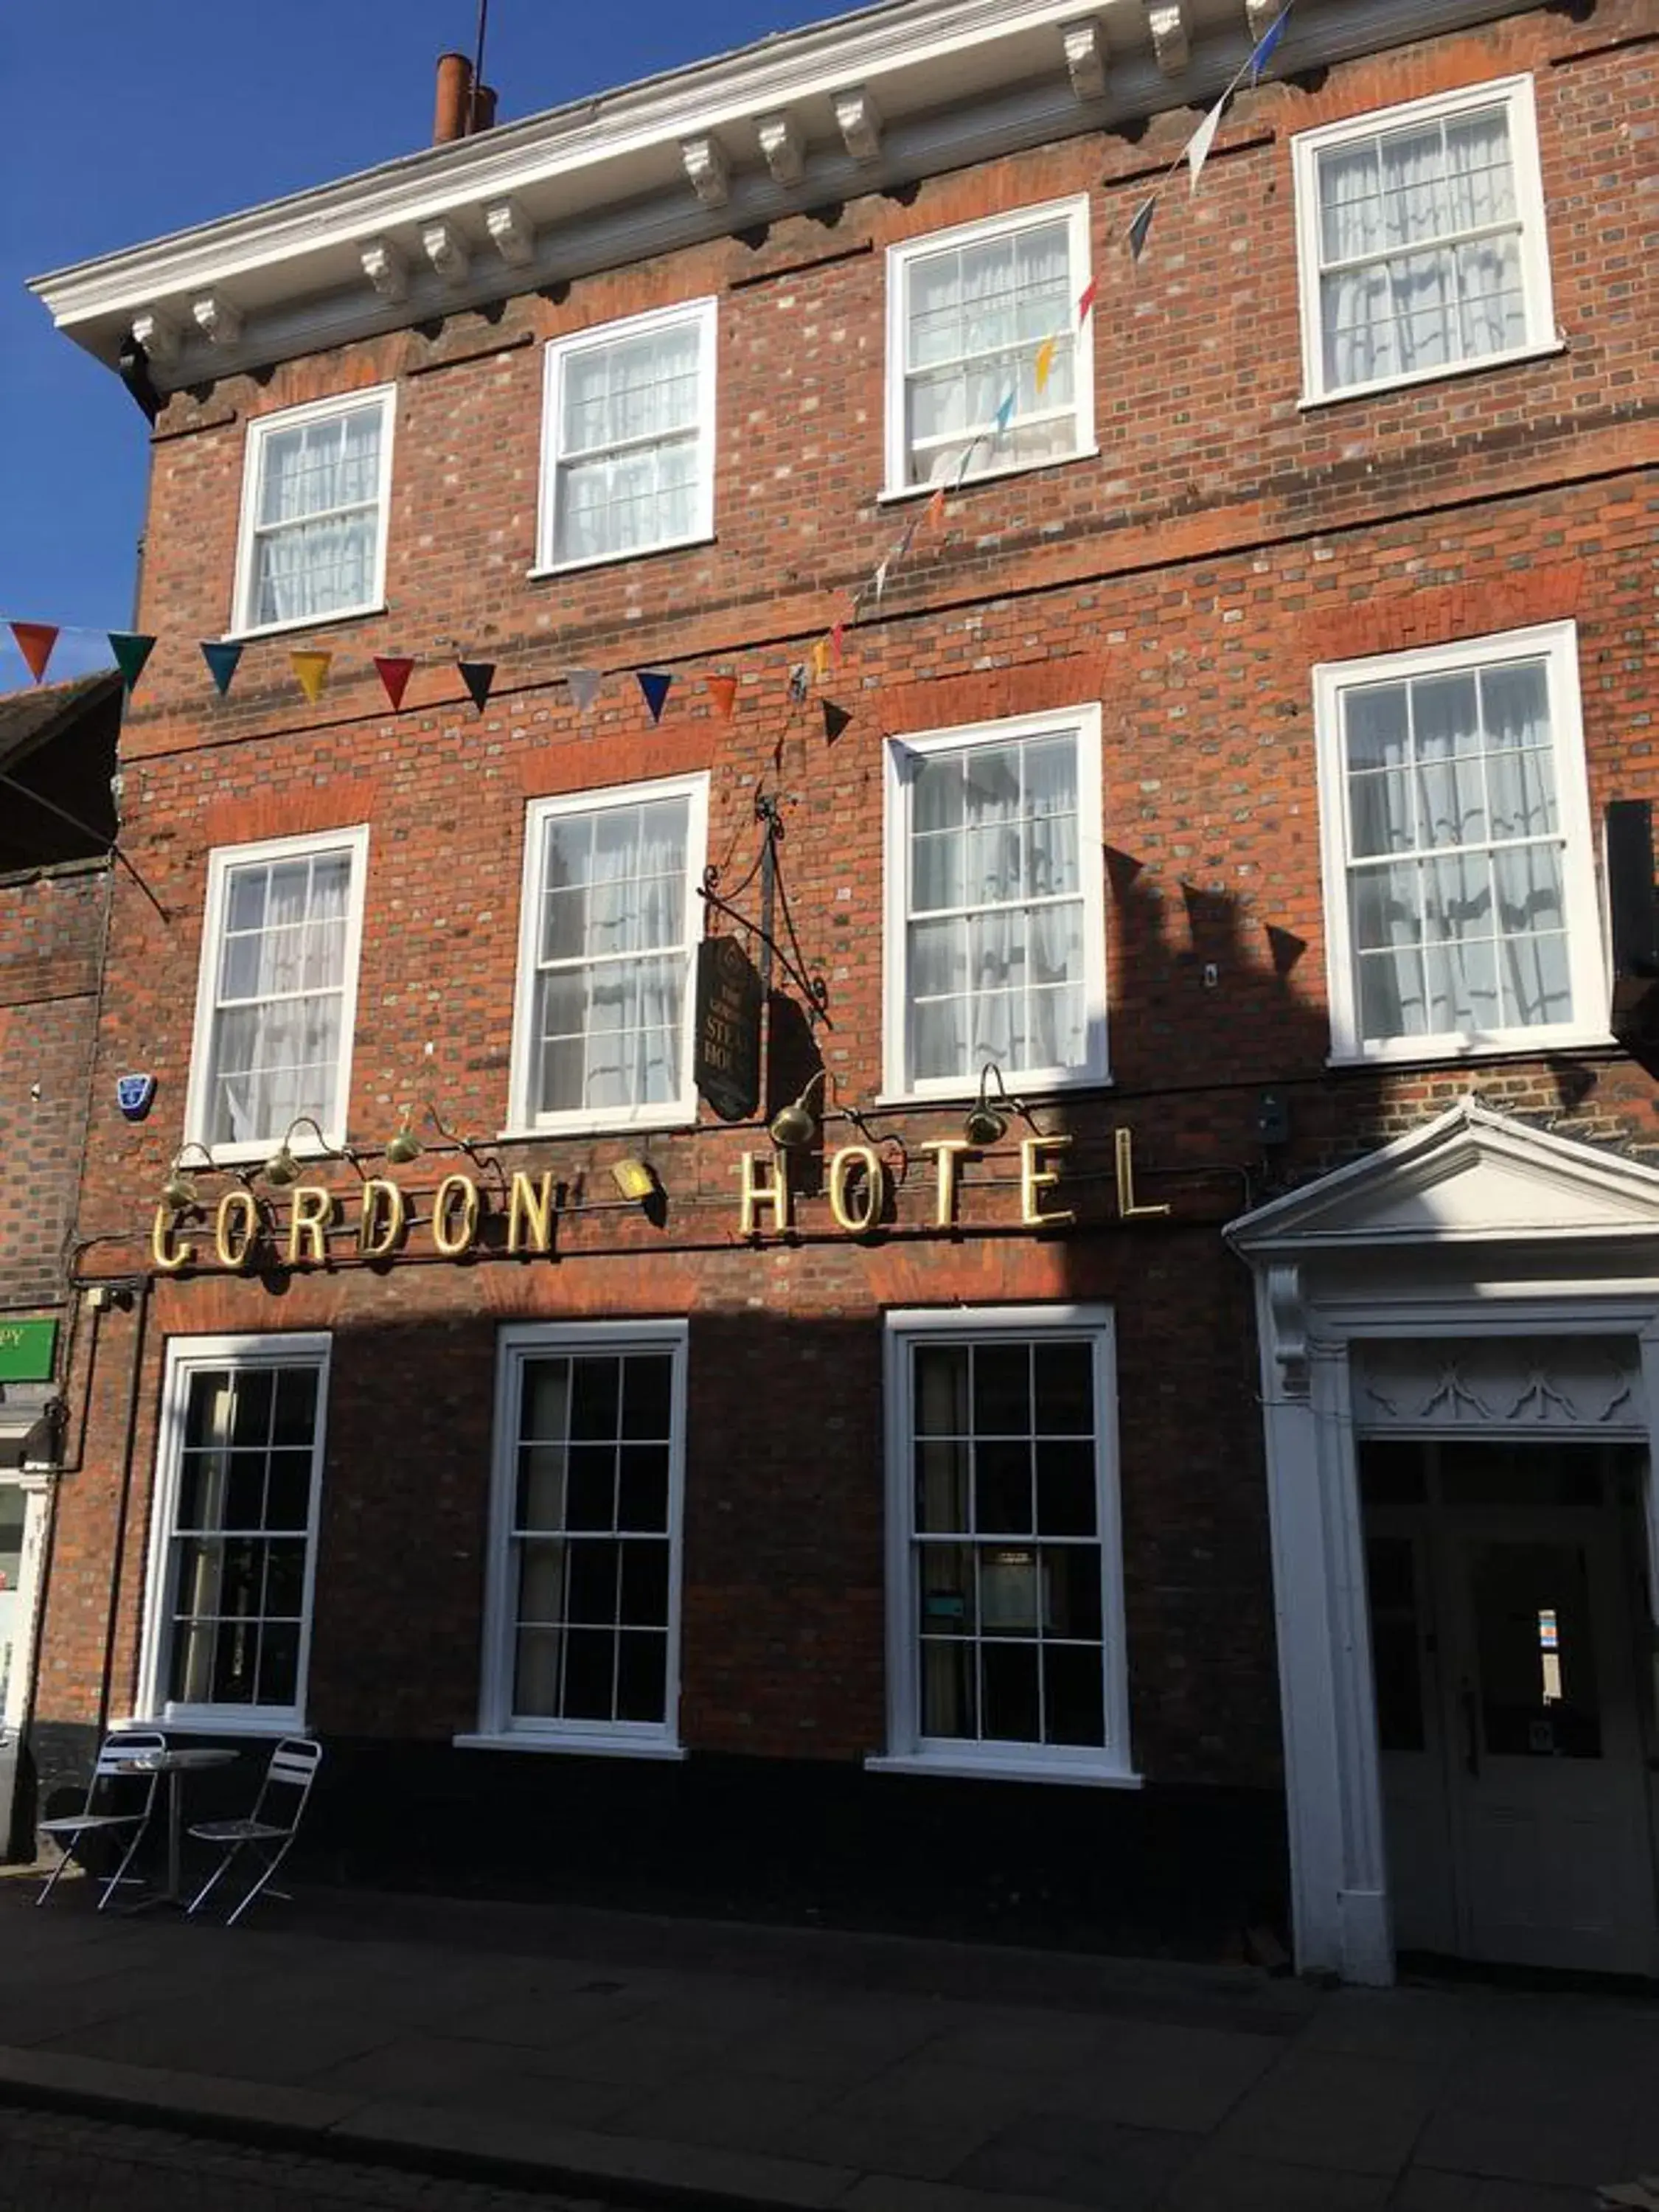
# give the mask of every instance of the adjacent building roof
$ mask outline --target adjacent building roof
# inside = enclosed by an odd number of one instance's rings
[[[0,696],[0,872],[102,855],[110,850],[117,828],[112,787],[120,718],[121,678],[113,671]]]

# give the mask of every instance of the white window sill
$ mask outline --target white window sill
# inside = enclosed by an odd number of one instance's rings
[[[1451,1038],[1413,1037],[1381,1042],[1355,1049],[1332,1049],[1325,1062],[1332,1069],[1419,1065],[1443,1066],[1516,1055],[1588,1049],[1619,1049],[1618,1042],[1608,1030],[1591,1026],[1568,1031],[1542,1029]]]
[[[610,553],[599,554],[561,562],[539,563],[526,572],[528,580],[543,580],[594,568],[653,557],[658,555],[716,543],[716,534],[711,526],[687,536]]]
[[[338,624],[383,615],[388,611],[383,599],[370,602],[258,626],[231,629],[223,634],[219,642],[228,644],[241,644],[270,637],[328,628]]]
[[[1139,1790],[1145,1781],[1139,1774],[1119,1768],[1074,1761],[1050,1761],[1035,1758],[976,1758],[966,1752],[959,1755],[922,1753],[870,1755],[863,1762],[868,1772],[927,1775],[978,1780],[999,1780]]]
[[[683,1761],[686,1754],[684,1747],[661,1739],[543,1735],[522,1731],[457,1735],[452,1738],[453,1747],[465,1750],[480,1750],[537,1753],[556,1753],[653,1759],[662,1761]]]
[[[1340,387],[1327,392],[1304,393],[1297,404],[1300,411],[1310,411],[1352,400],[1376,397],[1455,377],[1468,375],[1528,361],[1550,357],[1567,351],[1567,341],[1559,337],[1551,340],[1403,374]]]
[[[1015,1098],[1033,1108],[1092,1091],[1114,1089],[1115,1081],[1109,1071],[1066,1077],[1047,1073],[1029,1077],[1003,1073],[1009,1101],[993,1090],[987,1103],[1000,1112]],[[975,1076],[938,1090],[884,1089],[877,1093],[866,1113],[890,1108],[949,1108],[975,1104],[979,1098],[980,1078]],[[1009,1115],[1011,1127],[1018,1116]]]
[[[614,1113],[565,1116],[539,1123],[515,1123],[498,1131],[495,1142],[520,1142],[578,1136],[614,1136],[621,1140],[643,1133],[696,1128],[696,1106],[677,1103],[659,1109],[646,1109],[632,1118],[620,1118]]]
[[[877,494],[878,507],[897,505],[908,501],[931,499],[939,489],[945,489],[947,497],[975,485],[1099,458],[1101,449],[1096,442],[1065,453],[1035,459],[1021,459],[969,471],[958,486],[952,475],[919,483],[885,487]]]
[[[300,1736],[308,1734],[303,1717],[296,1713],[274,1714],[239,1708],[215,1717],[196,1712],[188,1716],[138,1715],[109,1724],[116,1729],[139,1729],[156,1730],[167,1735],[191,1735],[216,1737],[269,1737]]]

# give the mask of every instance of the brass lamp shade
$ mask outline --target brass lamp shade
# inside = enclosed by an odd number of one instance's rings
[[[401,1126],[389,1140],[385,1149],[385,1158],[388,1164],[399,1166],[408,1164],[420,1155],[423,1147],[405,1118]]]
[[[803,1150],[811,1144],[817,1129],[818,1121],[809,1103],[815,1090],[821,1091],[829,1077],[829,1069],[821,1066],[810,1078],[798,1097],[781,1109],[769,1124],[769,1134],[774,1144],[782,1151]]]
[[[963,1133],[968,1143],[977,1149],[985,1149],[998,1144],[1006,1133],[1007,1127],[1006,1118],[988,1104],[981,1103],[970,1109],[964,1120]]]
[[[656,1188],[655,1174],[649,1163],[634,1157],[626,1157],[611,1164],[611,1174],[615,1186],[625,1200],[643,1201],[652,1196]]]
[[[294,1182],[301,1173],[300,1164],[284,1139],[276,1153],[264,1163],[264,1172],[266,1181],[278,1187],[284,1187]]]
[[[167,1206],[176,1211],[194,1206],[198,1198],[198,1189],[196,1181],[188,1172],[175,1167],[169,1174],[161,1188],[161,1199]]]

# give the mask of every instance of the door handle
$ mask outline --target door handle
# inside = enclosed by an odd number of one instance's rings
[[[1480,1769],[1477,1702],[1474,1689],[1471,1684],[1465,1682],[1462,1687],[1461,1694],[1465,1727],[1465,1762],[1467,1771],[1472,1776],[1478,1777]]]

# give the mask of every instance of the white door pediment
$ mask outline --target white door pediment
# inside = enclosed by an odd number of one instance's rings
[[[1225,1232],[1236,1249],[1250,1261],[1367,1245],[1659,1238],[1659,1171],[1623,1157],[1499,1115],[1471,1098],[1396,1142],[1239,1218]]]

